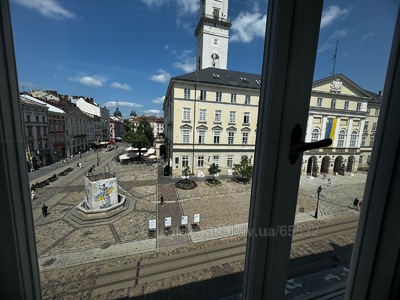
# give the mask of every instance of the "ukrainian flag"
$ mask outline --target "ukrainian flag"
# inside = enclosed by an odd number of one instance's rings
[[[326,123],[325,139],[329,138],[333,140],[332,141],[334,140],[335,132],[337,124],[337,118],[328,118],[327,125]],[[332,144],[330,147],[332,147],[333,143]]]

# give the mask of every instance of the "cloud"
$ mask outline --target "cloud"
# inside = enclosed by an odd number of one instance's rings
[[[151,76],[151,78],[150,79],[156,82],[165,83],[169,81],[172,76],[164,70],[163,69],[159,69],[158,72],[159,74]]]
[[[329,49],[333,47],[331,46],[333,45],[326,43],[323,45],[319,48],[318,47],[317,53],[321,53],[324,52]]]
[[[55,19],[75,19],[75,13],[69,11],[64,8],[55,0],[14,0],[14,2],[26,7],[37,11],[44,16]]]
[[[111,101],[104,103],[104,106],[109,107],[131,107],[136,108],[143,107],[143,105],[132,102],[122,101]]]
[[[164,101],[165,96],[161,96],[163,97],[159,97],[151,101],[154,103],[160,104],[161,102],[161,105]]]
[[[351,12],[351,8],[341,8],[335,5],[331,5],[333,6],[329,6],[326,10],[322,12],[321,24],[320,27],[321,29],[332,24],[334,21],[340,18],[342,19],[344,18]]]
[[[335,30],[331,36],[328,38],[333,39],[339,39],[345,37],[346,37],[349,31],[346,29],[342,29],[338,30]]]
[[[104,84],[108,79],[103,77],[97,76],[92,76],[82,75],[84,76],[80,76],[72,77],[68,78],[69,81],[77,82],[87,86],[94,87],[100,87],[104,85]]]
[[[232,21],[232,25],[231,29],[232,33],[230,41],[235,42],[243,42],[248,43],[252,41],[256,37],[264,37],[265,33],[266,23],[266,14],[262,14],[258,12],[251,13],[247,12],[241,12],[236,19]]]
[[[141,0],[141,2],[143,2],[145,4],[150,7],[159,6],[164,5],[162,4],[167,3],[167,0]]]
[[[374,36],[374,33],[373,32],[369,32],[369,33],[363,35],[362,38],[365,39],[369,38]]]
[[[176,68],[182,69],[184,72],[189,73],[195,71],[196,67],[196,60],[195,56],[191,56],[191,55],[193,52],[193,50],[183,50],[181,54],[178,56],[179,62],[176,62],[172,65]]]
[[[131,89],[129,85],[127,84],[122,84],[117,82],[113,82],[111,85],[112,88],[124,90],[129,90]]]
[[[148,115],[161,115],[162,113],[162,111],[161,110],[151,109],[152,110],[147,110],[143,111],[143,114]]]
[[[176,2],[178,9],[178,14],[179,16],[197,13],[199,12],[199,1],[197,0],[176,0]]]

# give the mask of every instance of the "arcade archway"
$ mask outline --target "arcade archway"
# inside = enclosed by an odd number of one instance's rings
[[[321,167],[320,173],[321,171],[321,173],[325,173],[325,174],[329,173],[330,159],[330,157],[329,156],[325,156],[322,160]]]

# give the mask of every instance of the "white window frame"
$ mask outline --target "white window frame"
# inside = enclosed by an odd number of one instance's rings
[[[203,155],[199,155],[197,158],[197,167],[199,168],[203,168],[204,166],[204,162],[205,156]]]
[[[344,104],[344,110],[349,110],[349,101],[345,101]]]
[[[236,122],[236,111],[230,111],[229,116],[229,123],[231,124],[235,124]]]
[[[323,98],[322,97],[318,97],[317,100],[317,107],[322,107],[322,102]]]
[[[189,166],[189,157],[188,155],[184,155],[182,156],[181,157],[181,166],[183,169]]]
[[[222,92],[218,92],[217,90],[216,95],[216,102],[221,102],[222,100]]]
[[[206,134],[206,130],[204,129],[199,129],[198,132],[198,143],[201,144],[205,144]]]
[[[184,88],[184,99],[190,99],[191,90],[188,88]]]
[[[214,122],[217,123],[221,123],[222,121],[222,110],[215,110],[214,117]]]
[[[243,145],[247,145],[248,143],[249,136],[249,132],[247,131],[243,131],[242,134],[242,143]]]
[[[191,109],[189,108],[185,108],[185,106],[182,110],[182,121],[190,121],[191,119]]]
[[[364,131],[367,131],[368,130],[369,122],[370,121],[365,121],[364,126]]]
[[[250,124],[250,112],[244,112],[243,117],[243,124]]]
[[[213,143],[216,144],[220,144],[221,138],[221,130],[214,130],[213,133]]]
[[[200,100],[204,100],[205,102],[206,99],[207,91],[205,90],[200,90]]]
[[[232,93],[231,96],[231,103],[236,103],[237,99],[237,94]]]
[[[244,104],[246,105],[250,105],[251,103],[251,96],[249,95],[245,95],[245,100]]]
[[[228,155],[227,158],[227,164],[226,162],[227,168],[232,168],[233,166],[233,155]]]
[[[330,108],[332,109],[336,109],[336,99],[331,99],[331,104]]]
[[[349,146],[351,148],[355,148],[357,146],[358,132],[355,130],[354,129],[350,135],[350,139]]]
[[[312,130],[311,135],[311,140],[309,141],[314,142],[315,142],[319,140],[320,138],[320,130],[317,128],[316,128]]]
[[[345,130],[343,129],[339,131],[338,136],[337,144],[337,148],[344,148],[345,146],[347,134]]]
[[[231,144],[235,144],[234,143],[235,132],[231,130],[229,131],[228,132],[228,144],[233,145]]]
[[[219,166],[219,159],[220,159],[219,155],[213,155],[213,163],[217,166]]]
[[[365,146],[367,137],[367,134],[363,134],[362,136],[361,145],[363,148]]]
[[[189,142],[190,144],[190,131],[192,130],[188,129],[182,129],[182,143],[188,144]]]
[[[207,110],[205,109],[200,109],[199,114],[199,121],[205,122],[206,120],[207,114]]]
[[[357,104],[356,111],[359,111],[357,112],[361,111],[361,104],[359,101]]]

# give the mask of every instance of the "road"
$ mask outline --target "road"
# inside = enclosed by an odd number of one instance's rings
[[[100,152],[100,166],[96,169],[101,171],[108,162],[111,171],[116,171],[130,201],[130,206],[124,215],[100,222],[90,222],[82,224],[72,222],[70,214],[84,197],[84,185],[83,174],[91,165],[96,164],[96,153],[88,153],[66,165],[53,165],[29,174],[31,183],[43,180],[71,166],[74,171],[45,187],[37,190],[38,198],[32,202],[39,262],[43,299],[115,299],[125,297],[144,299],[178,299],[190,297],[196,299],[216,299],[241,292],[246,242],[246,232],[223,238],[208,237],[195,241],[191,235],[165,236],[161,235],[151,240],[147,235],[149,219],[156,219],[163,211],[180,210],[187,208],[189,204],[207,200],[206,195],[201,198],[183,198],[173,188],[173,183],[161,183],[157,180],[158,166],[135,165],[121,166],[109,162],[118,152]],[[353,213],[339,218],[325,218],[297,223],[294,229],[293,245],[290,257],[288,278],[293,287],[300,286],[295,282],[300,279],[303,289],[293,289],[288,282],[288,297],[298,295],[310,288],[306,283],[313,282],[313,288],[318,288],[315,272],[332,271],[331,258],[334,251],[339,255],[341,265],[348,268],[359,215]],[[212,212],[204,211],[202,215],[202,227],[209,228],[221,225],[212,217]],[[232,220],[225,215],[226,222],[238,221],[238,216],[242,214],[245,221],[245,213],[243,207],[237,206],[240,211],[236,212],[232,211]],[[156,205],[161,186],[168,197],[162,208]],[[43,219],[40,208],[44,202],[49,206],[50,215]],[[240,188],[242,193],[233,190],[239,197],[247,193],[242,186],[226,185],[226,189]],[[204,195],[213,192],[207,190],[200,185],[195,192]],[[220,209],[224,209],[225,198],[232,202],[221,194],[221,202],[213,201],[213,205],[222,205]],[[82,170],[75,165],[80,161],[84,164]],[[178,199],[173,199],[171,195],[176,195]],[[169,195],[166,188],[171,188]],[[210,222],[207,226],[207,216]]]

